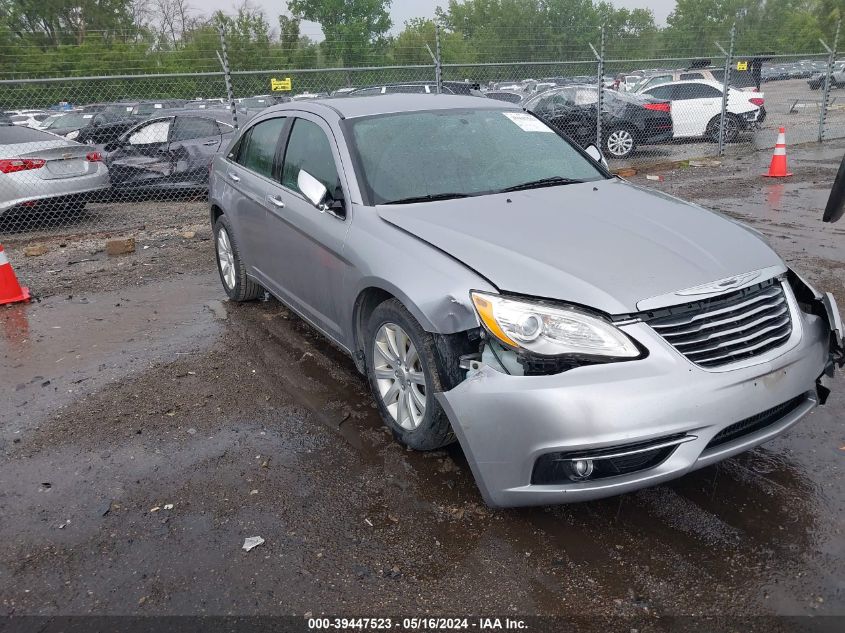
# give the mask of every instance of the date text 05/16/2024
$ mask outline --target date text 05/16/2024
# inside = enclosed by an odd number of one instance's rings
[[[356,630],[360,631],[379,630],[431,631],[450,630],[476,630],[481,631],[504,630],[527,630],[528,626],[524,620],[511,618],[484,617],[472,618],[413,617],[399,618],[330,618],[308,618],[307,625],[309,630]]]

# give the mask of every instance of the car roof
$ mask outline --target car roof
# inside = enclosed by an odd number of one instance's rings
[[[722,89],[723,87],[723,83],[718,81],[705,79],[692,79],[690,80],[680,80],[663,82],[650,86],[645,90],[650,90],[654,88],[670,85],[704,84],[715,88]]]
[[[516,109],[516,105],[475,96],[436,94],[409,94],[398,93],[394,94],[336,98],[324,98],[281,104],[269,108],[264,112],[283,112],[289,110],[301,110],[324,114],[328,109],[341,118],[355,118],[375,115],[434,110],[443,110],[459,108]]]

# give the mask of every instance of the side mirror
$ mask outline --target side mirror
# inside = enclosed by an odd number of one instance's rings
[[[299,189],[310,202],[321,211],[329,210],[326,201],[328,196],[328,192],[325,186],[310,174],[304,170],[300,170],[297,179],[297,185]]]
[[[845,213],[845,157],[843,157],[827,203],[823,217],[823,221],[832,223],[838,221]]]
[[[591,144],[585,148],[585,153],[591,157],[595,161],[600,164],[607,169],[608,168],[608,164],[606,160],[598,148],[593,144]]]

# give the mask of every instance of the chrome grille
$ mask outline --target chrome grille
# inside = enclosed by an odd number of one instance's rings
[[[694,363],[706,368],[713,368],[756,357],[785,344],[791,335],[792,327],[789,305],[781,281],[773,279],[741,290],[717,297],[650,313],[644,320],[681,353]]]

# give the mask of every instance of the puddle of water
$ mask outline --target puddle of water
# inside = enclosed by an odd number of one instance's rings
[[[39,415],[62,403],[75,399],[80,392],[88,392],[107,381],[116,379],[160,359],[172,359],[182,351],[195,348],[198,339],[210,341],[219,327],[215,315],[203,306],[222,295],[215,275],[182,275],[170,281],[148,284],[120,291],[61,297],[55,296],[37,303],[14,305],[0,310],[0,383],[3,387],[2,399],[11,406],[16,421],[0,429],[1,437],[36,421]]]

